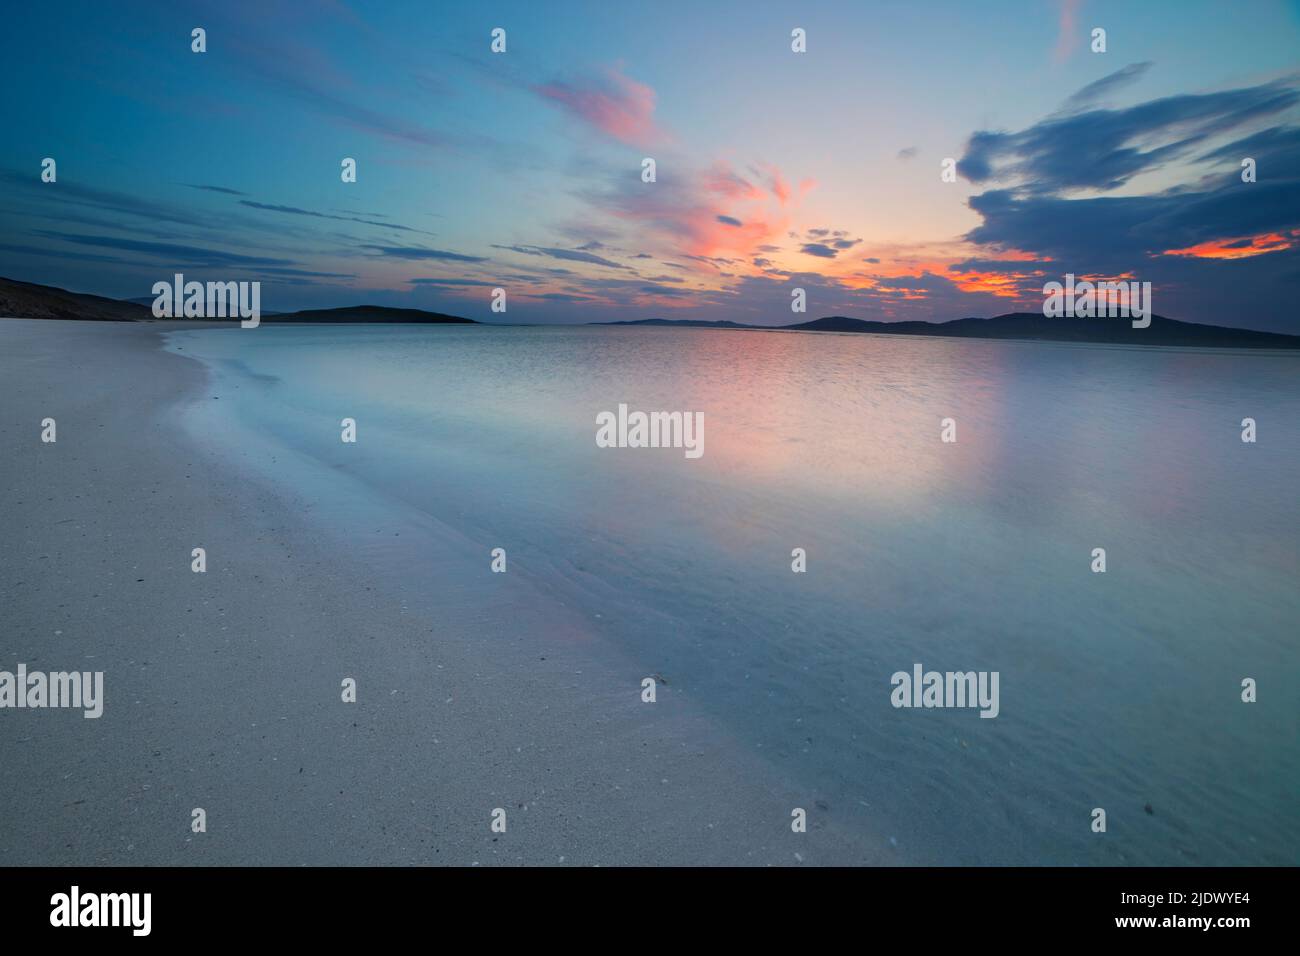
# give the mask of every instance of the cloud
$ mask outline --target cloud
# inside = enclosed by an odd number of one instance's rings
[[[246,8],[231,4],[210,14],[219,19],[230,18],[223,27],[223,45],[239,58],[240,69],[256,75],[263,81],[263,88],[284,93],[310,109],[349,128],[421,147],[440,147],[450,144],[449,136],[406,119],[411,114],[403,111],[387,113],[367,105],[373,102],[385,102],[386,98],[360,93],[361,102],[356,102],[343,95],[355,90],[356,84],[327,54],[323,44],[303,42],[312,26],[311,19],[320,17],[325,11],[313,5],[302,21],[281,25],[281,29],[268,29],[266,3]],[[330,4],[326,8],[331,14],[341,11],[343,6]]]
[[[646,294],[658,296],[688,296],[694,294],[692,290],[684,289],[658,284],[645,284],[640,286],[640,290]]]
[[[656,97],[653,89],[626,76],[616,68],[608,68],[600,73],[570,80],[555,80],[532,87],[534,93],[586,124],[619,142],[631,145],[649,145],[664,138],[653,119]]]
[[[426,235],[435,235],[427,231],[413,228],[394,223],[361,218],[353,216],[342,216],[323,213],[285,205],[263,203],[242,198],[239,203],[247,207],[265,211],[269,211],[292,215],[352,222],[407,232],[418,233]]]
[[[1274,126],[1237,139],[1198,157],[1198,161],[1217,163],[1225,160],[1237,169],[1242,159],[1249,157],[1256,161],[1258,174],[1269,179],[1280,173],[1295,177],[1300,171],[1294,164],[1300,153],[1300,126],[1285,127]]]
[[[801,253],[827,259],[837,258],[839,252],[850,249],[861,243],[862,239],[850,238],[847,230],[838,230],[827,227],[809,228],[802,238]],[[791,238],[800,239],[797,234],[791,233]]]
[[[526,297],[559,302],[571,302],[575,303],[592,301],[592,297],[584,295],[569,293],[528,293],[522,294]]]
[[[43,204],[47,201],[83,206],[102,211],[142,218],[154,222],[159,221],[192,225],[195,219],[193,214],[158,203],[142,199],[134,195],[96,188],[60,179],[56,188],[42,184],[38,177],[7,170],[0,173],[0,179],[22,190]]]
[[[919,151],[918,147],[914,146],[908,146],[898,151],[897,156],[898,160],[908,161],[913,159],[918,155]]]
[[[455,286],[490,287],[498,285],[499,283],[482,280],[455,278],[416,277],[407,280],[411,285]]]
[[[628,190],[623,175],[611,173],[601,187],[580,194],[597,214],[620,223],[637,236],[637,240],[665,256],[698,256],[701,262],[715,256],[748,260],[755,250],[786,231],[791,213],[781,200],[788,195],[780,171],[772,167],[753,167],[760,175],[746,175],[725,161],[717,161],[702,169],[678,162],[659,167],[659,180],[654,188]]]
[[[237,190],[219,186],[203,184],[185,184],[190,188],[237,196],[245,196],[249,194]]]
[[[545,256],[557,259],[595,264],[610,268],[621,269],[627,269],[628,267],[588,252],[580,250],[549,247],[528,246],[514,245],[510,246],[494,245],[495,248],[536,256]]]
[[[1013,182],[1023,190],[1051,194],[1070,189],[1115,190],[1136,176],[1190,156],[1204,147],[1208,139],[1293,109],[1300,101],[1294,78],[1253,87],[1168,97],[1117,110],[1093,110],[1049,117],[1017,133],[980,131],[971,136],[958,167],[963,176],[974,183]]]
[[[1148,71],[1153,64],[1147,61],[1128,65],[1082,88],[1070,97],[1066,102],[1066,109],[1085,106],[1105,98],[1117,90],[1136,81]]]
[[[1058,64],[1063,63],[1074,51],[1078,43],[1077,32],[1077,14],[1080,4],[1080,0],[1058,0],[1058,35],[1057,42],[1053,55],[1053,61]]]
[[[11,254],[28,256],[40,258],[57,258],[85,262],[120,263],[124,261],[120,257],[81,252],[77,250],[62,250],[38,248],[4,243],[0,243],[0,250]]]
[[[37,230],[36,234],[60,241],[150,255],[166,261],[216,266],[293,266],[293,260],[278,258],[245,255],[173,243],[153,242],[113,237],[66,233],[57,231]]]
[[[437,260],[467,262],[482,262],[489,261],[484,257],[471,256],[447,251],[417,247],[386,246],[372,244],[362,245],[362,248],[374,250],[382,257],[410,260]]]
[[[791,194],[790,188],[781,171],[773,165],[764,163],[754,166],[754,173],[762,180],[780,205],[785,206],[789,201]]]
[[[357,279],[357,275],[353,273],[341,273],[306,270],[294,268],[270,266],[258,267],[258,272],[271,275],[319,278]]]
[[[802,252],[809,255],[826,258],[835,258],[838,254],[837,250],[823,243],[806,243],[801,248]]]

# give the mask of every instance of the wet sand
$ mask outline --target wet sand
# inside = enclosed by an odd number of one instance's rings
[[[0,710],[0,865],[706,864],[904,863],[885,835],[839,826],[818,795],[737,744],[693,702],[661,683],[656,704],[641,703],[642,668],[600,640],[600,624],[561,604],[525,574],[489,572],[490,542],[465,541],[427,515],[396,510],[366,535],[403,539],[428,564],[401,576],[366,560],[370,541],[345,542],[358,531],[336,521],[312,491],[273,479],[276,462],[252,442],[239,462],[226,441],[205,442],[193,429],[196,403],[219,403],[202,365],[162,349],[162,330],[192,323],[110,323],[1,319],[0,329],[0,475],[5,491],[0,559],[0,669],[104,671],[104,716],[85,720],[79,710]],[[808,810],[808,833],[790,831],[794,806]],[[41,443],[40,421],[56,418],[58,442]],[[190,571],[194,547],[207,549],[207,573]],[[341,701],[341,680],[357,680],[357,703]],[[191,833],[192,809],[206,811],[207,833]],[[496,808],[506,810],[506,833],[489,827]]]

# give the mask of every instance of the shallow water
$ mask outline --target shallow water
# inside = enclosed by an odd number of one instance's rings
[[[1300,587],[1300,358],[1290,355],[895,337],[653,328],[267,327],[173,332],[169,345],[210,364],[219,400],[194,409],[199,430],[217,422],[283,451],[275,476],[328,500],[330,485],[348,482],[347,501],[320,519],[344,539],[385,501],[421,511],[483,546],[506,548],[510,570],[601,622],[596,638],[632,655],[707,712],[735,739],[822,794],[820,810],[889,842],[911,863],[1300,864]],[[894,709],[889,678],[918,664],[939,671],[998,671],[1000,715],[982,720],[974,709]],[[692,461],[679,449],[597,448],[596,415],[619,407],[704,413],[704,455]],[[415,582],[422,569],[410,550],[438,546],[418,536],[365,551]],[[1240,702],[1242,678],[1259,681],[1259,703]],[[341,418],[357,419],[358,443],[340,442]],[[791,549],[807,549],[808,573],[791,573]],[[956,419],[957,443],[940,442],[940,419]],[[1240,441],[1242,418],[1258,421],[1258,442]],[[1108,572],[1091,573],[1092,549],[1106,548]],[[1090,832],[1095,807],[1107,810],[1107,833]]]

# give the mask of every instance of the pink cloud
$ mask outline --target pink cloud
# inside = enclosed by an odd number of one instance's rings
[[[1074,51],[1077,41],[1077,15],[1081,0],[1059,0],[1059,22],[1058,37],[1053,57],[1053,61],[1058,64],[1063,63]]]
[[[765,180],[765,184],[781,206],[785,206],[788,202],[791,194],[790,186],[779,169],[769,163],[758,163],[755,172]]]
[[[705,259],[712,257],[734,258],[738,262],[751,258],[754,250],[786,232],[790,219],[776,189],[760,187],[724,161],[718,161],[700,171],[675,166],[669,174],[660,169],[660,181],[656,186],[631,190],[619,189],[591,196],[593,205],[616,220],[636,223],[641,239],[667,255],[685,255]],[[770,166],[767,175],[784,182],[779,171]]]
[[[533,91],[579,119],[618,141],[631,145],[646,145],[664,138],[653,119],[656,95],[653,89],[624,75],[617,68],[608,68],[601,75],[570,82],[557,80],[533,87]]]

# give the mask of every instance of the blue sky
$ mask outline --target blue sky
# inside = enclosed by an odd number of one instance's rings
[[[232,1],[220,3],[44,3],[11,10],[0,45],[10,73],[2,93],[7,136],[0,161],[2,275],[101,294],[136,298],[178,270],[193,279],[259,279],[267,310],[375,303],[518,321],[585,321],[660,316],[786,324],[791,287],[807,289],[810,315],[937,320],[1039,308],[1042,283],[1068,273],[1152,281],[1157,313],[1193,321],[1300,332],[1293,299],[1300,280],[1300,17],[1296,3],[1105,2],[506,4]],[[507,316],[489,313],[491,288],[508,290]],[[1258,182],[1241,183],[1240,160],[1257,159]],[[357,183],[340,181],[341,158],[357,159]],[[192,28],[207,29],[207,53],[190,52]],[[57,183],[40,182],[42,158],[57,159]],[[507,30],[507,52],[489,52],[492,28]],[[1092,27],[1107,30],[1106,53],[1089,50]],[[807,30],[807,53],[790,51],[792,28]],[[943,158],[958,159],[957,182],[940,181]],[[641,181],[643,158],[656,159],[657,182]]]

